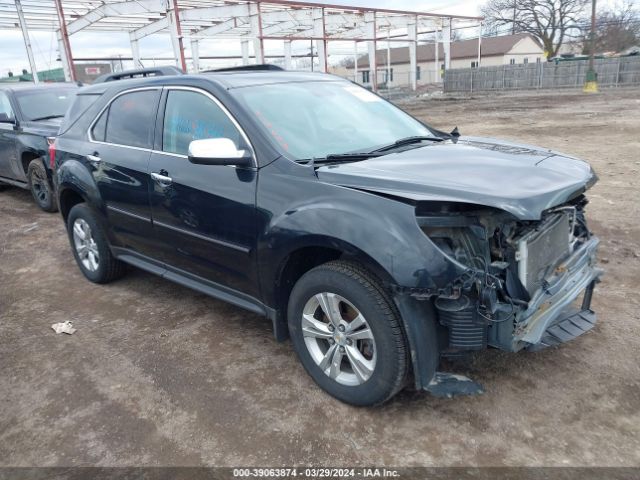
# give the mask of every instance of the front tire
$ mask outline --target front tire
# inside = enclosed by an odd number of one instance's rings
[[[99,222],[93,210],[85,204],[81,203],[74,206],[70,211],[68,216],[67,227],[69,238],[74,256],[79,267],[86,278],[95,283],[107,283],[121,277],[125,271],[125,265],[114,257],[110,250],[105,231]]]
[[[310,270],[300,278],[291,292],[288,309],[288,325],[294,347],[305,369],[321,388],[339,400],[357,406],[368,406],[384,403],[399,391],[405,384],[408,371],[408,352],[399,314],[394,304],[377,279],[369,272],[357,264],[343,261],[333,261]]]
[[[27,172],[28,187],[36,203],[43,211],[50,212],[54,212],[58,211],[53,189],[49,181],[47,173],[41,159],[34,159],[29,164]]]

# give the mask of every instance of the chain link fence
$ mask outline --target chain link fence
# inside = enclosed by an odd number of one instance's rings
[[[572,88],[583,86],[588,68],[588,60],[577,60],[573,61],[550,62],[449,70],[445,72],[444,81],[444,93],[504,90]],[[640,55],[631,57],[622,57],[594,60],[599,86],[640,85]]]

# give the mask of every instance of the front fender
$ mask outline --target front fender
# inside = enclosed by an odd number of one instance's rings
[[[420,388],[429,384],[435,373],[438,361],[437,318],[430,302],[417,300],[406,294],[405,289],[438,289],[453,281],[457,272],[456,267],[428,238],[418,226],[414,206],[408,203],[357,190],[321,182],[315,177],[313,170],[285,160],[279,160],[260,170],[257,205],[263,220],[263,229],[258,239],[257,254],[262,293],[265,304],[277,307],[277,292],[281,267],[293,252],[305,247],[325,247],[338,250],[348,257],[365,260],[366,266],[374,265],[379,276],[390,284],[393,295],[396,305],[400,312],[408,340],[416,385]]]
[[[279,267],[293,251],[306,246],[328,247],[369,258],[386,273],[390,282],[402,288],[436,289],[448,284],[454,279],[458,271],[451,262],[428,238],[419,228],[413,205],[374,194],[322,182],[317,179],[311,167],[304,167],[282,159],[260,170],[257,205],[262,216],[263,229],[258,239],[258,259],[262,290],[267,303],[273,302]]]

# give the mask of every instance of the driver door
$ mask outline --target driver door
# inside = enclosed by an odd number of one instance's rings
[[[16,143],[15,116],[8,97],[6,93],[0,91],[0,177],[14,179],[15,177],[13,166],[17,160]]]
[[[222,104],[208,92],[190,87],[167,87],[164,91],[156,137],[159,141],[150,159],[150,195],[153,223],[165,262],[169,267],[253,296],[258,296],[255,269],[255,251],[257,232],[255,204],[257,169],[217,165],[197,165],[189,162],[187,155],[190,141],[208,138],[229,138],[240,148],[251,149],[247,138]]]

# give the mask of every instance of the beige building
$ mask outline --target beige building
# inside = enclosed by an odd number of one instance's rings
[[[376,53],[378,86],[406,86],[411,84],[411,76],[416,74],[417,84],[433,83],[441,80],[441,75],[444,70],[444,47],[440,43],[437,58],[434,44],[417,46],[417,72],[411,72],[408,47],[384,49],[378,49]],[[480,66],[491,66],[532,63],[545,61],[544,50],[537,40],[529,34],[512,35],[482,38]],[[450,69],[473,68],[478,67],[478,39],[451,42],[451,56]],[[342,67],[331,69],[332,73],[349,78],[363,85],[371,85],[373,81],[368,55],[359,57],[357,71],[352,66],[348,68]],[[387,65],[391,65],[387,74]],[[384,42],[379,40],[378,46]]]

